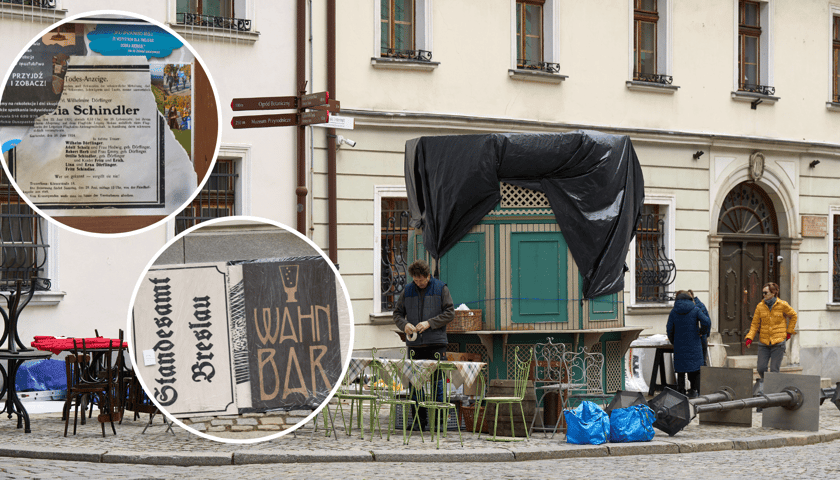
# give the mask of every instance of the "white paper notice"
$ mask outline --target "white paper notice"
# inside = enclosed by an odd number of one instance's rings
[[[51,214],[59,215],[169,214],[180,207],[196,188],[196,176],[187,154],[177,142],[159,111],[150,87],[150,69],[145,57],[71,57],[66,74],[63,93],[55,112],[38,118],[17,147],[16,162],[12,173],[19,186],[32,202]]]
[[[155,365],[155,352],[153,349],[149,349],[143,351],[144,366],[150,366]]]

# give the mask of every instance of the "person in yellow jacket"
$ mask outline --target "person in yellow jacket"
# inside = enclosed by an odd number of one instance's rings
[[[779,372],[781,364],[785,351],[786,340],[790,339],[795,332],[795,327],[797,319],[797,312],[786,302],[777,298],[779,287],[776,283],[766,283],[762,289],[763,300],[756,307],[749,333],[746,336],[745,344],[748,349],[755,338],[756,334],[760,334],[758,348],[757,370],[762,380],[767,369],[769,360],[770,372]]]

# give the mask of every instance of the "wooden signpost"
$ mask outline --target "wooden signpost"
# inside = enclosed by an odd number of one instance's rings
[[[272,97],[257,97],[233,99],[231,105],[232,111],[297,109],[299,113],[238,116],[232,118],[231,124],[234,129],[286,126],[302,126],[325,123],[329,121],[329,112],[337,113],[340,109],[340,102],[329,99],[329,91],[296,96]],[[315,111],[302,111],[307,108],[311,108]]]

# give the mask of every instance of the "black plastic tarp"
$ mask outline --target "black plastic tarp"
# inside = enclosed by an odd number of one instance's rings
[[[624,262],[644,200],[644,179],[638,159],[628,137],[591,131],[578,131],[564,134],[498,134],[422,137],[407,141],[405,152],[405,174],[412,228],[423,228],[425,249],[437,260],[449,250],[501,200],[500,181],[545,193],[568,246],[583,277],[583,296],[587,299],[623,290]]]

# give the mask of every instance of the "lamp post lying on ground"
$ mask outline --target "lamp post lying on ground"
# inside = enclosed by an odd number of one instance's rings
[[[762,427],[796,430],[817,431],[819,427],[819,397],[825,395],[808,395],[804,393],[819,390],[819,376],[786,374],[767,372],[765,376],[765,391],[776,392],[737,400],[731,398],[732,392],[722,388],[717,392],[690,400],[686,396],[668,388],[648,403],[656,415],[657,419],[653,426],[673,436],[687,426],[697,414],[759,408],[763,408]],[[837,397],[837,388],[830,394]]]
[[[840,409],[840,382],[837,382],[836,386],[832,388],[827,388],[821,389],[820,396],[820,405],[822,405],[827,398],[830,402],[834,403],[837,408]]]

